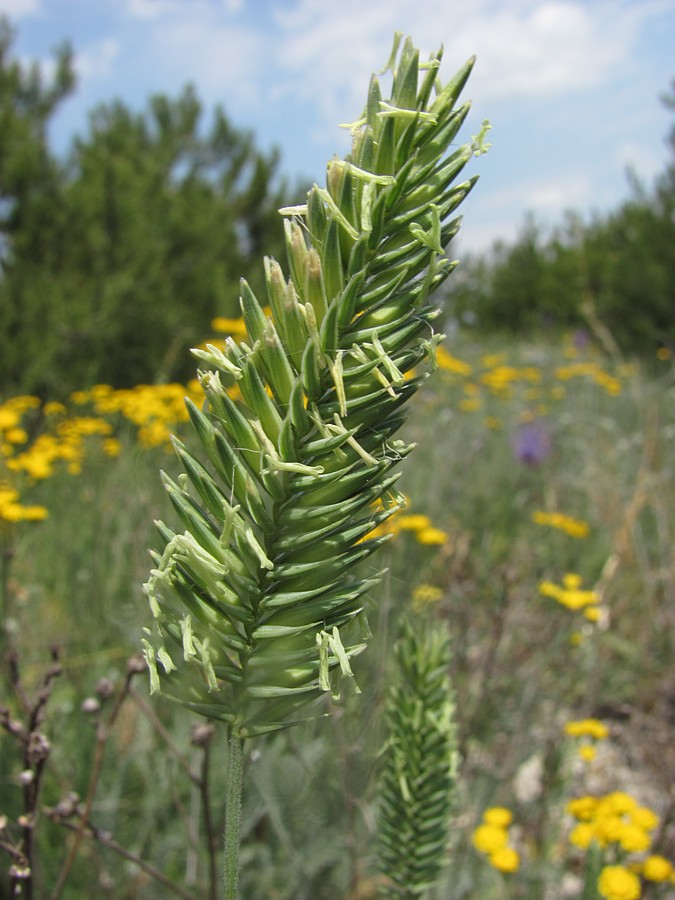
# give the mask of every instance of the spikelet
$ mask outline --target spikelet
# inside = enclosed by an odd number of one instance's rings
[[[387,538],[368,535],[400,506],[396,468],[412,449],[393,437],[403,421],[405,404],[427,377],[422,369],[440,338],[431,326],[438,313],[430,298],[454,268],[442,251],[460,226],[453,214],[476,180],[457,180],[476,148],[475,143],[456,147],[453,141],[470,107],[455,104],[473,66],[471,59],[445,87],[438,80],[441,51],[424,64],[409,40],[401,47],[397,37],[392,62],[392,97],[383,101],[378,78],[372,78],[362,119],[352,125],[353,147],[349,157],[328,163],[326,188],[313,186],[304,205],[283,210],[289,279],[277,260],[265,259],[266,304],[242,281],[240,302],[248,339],[195,352],[204,368],[198,375],[206,398],[203,410],[188,402],[190,418],[200,444],[199,459],[180,441],[174,443],[185,472],[176,482],[166,477],[165,486],[181,524],[177,530],[158,522],[165,545],[145,586],[154,620],[143,641],[153,691],[161,690],[200,714],[227,722],[231,733],[242,738],[279,729],[311,715],[308,705],[329,690],[337,698],[341,682],[357,691],[351,661],[365,648],[367,596],[379,579],[373,569],[358,568]],[[241,399],[232,399],[234,384]]]
[[[454,719],[454,695],[449,674],[450,653],[448,636],[438,624],[422,621],[414,627],[407,621],[394,652],[396,665],[385,708],[386,742],[381,758],[378,798],[377,852],[379,868],[386,880],[382,890],[383,896],[405,898],[424,897],[435,884],[445,862],[457,774],[458,759],[456,729]]]

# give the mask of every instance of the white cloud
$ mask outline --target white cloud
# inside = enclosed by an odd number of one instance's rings
[[[390,0],[373,8],[358,0],[343,0],[338,4],[328,4],[320,0],[301,0],[291,9],[276,14],[285,37],[281,39],[278,59],[286,74],[285,90],[322,96],[322,110],[332,113],[338,92],[351,99],[361,95],[363,83],[376,60],[385,61],[394,29],[404,29],[427,53],[444,40],[447,74],[476,52],[478,63],[471,88],[480,98],[550,96],[571,91],[581,92],[605,82],[628,62],[638,31],[644,21],[673,7],[671,0],[635,3],[603,1],[591,4],[570,0],[514,0],[506,4],[492,0],[477,0],[460,8],[441,0]]]
[[[155,20],[168,14],[179,13],[186,11],[187,4],[185,0],[126,0],[125,5],[125,11],[127,15],[135,19],[148,20]]]
[[[471,244],[482,242],[486,237],[504,232],[505,226],[520,227],[525,210],[531,212],[538,223],[551,224],[561,221],[562,214],[571,209],[588,209],[591,204],[593,178],[592,173],[568,171],[555,171],[549,176],[538,174],[531,178],[519,170],[518,180],[506,187],[491,186],[490,190],[481,190],[481,183],[469,199],[467,207],[471,204],[471,227],[467,229],[470,233]],[[480,223],[478,228],[473,224],[474,220]]]
[[[236,98],[240,105],[246,102],[253,102],[260,90],[260,81],[256,74],[257,69],[266,57],[263,40],[257,31],[237,24],[201,18],[195,18],[189,21],[185,19],[162,23],[154,29],[151,48],[160,69],[181,82],[192,81],[199,85],[199,94],[210,102],[215,100],[222,101],[229,106],[228,97]]]
[[[114,64],[120,55],[121,49],[120,42],[112,38],[108,38],[98,42],[86,51],[76,54],[74,61],[74,66],[79,78],[83,80],[92,77],[107,77],[113,70]]]
[[[523,193],[526,207],[535,214],[540,213],[548,216],[552,215],[556,217],[567,209],[582,204],[588,196],[589,186],[586,179],[575,176],[569,176],[562,179],[557,178],[555,183],[536,183],[528,185]]]
[[[155,20],[167,15],[180,15],[186,13],[191,16],[200,12],[199,7],[206,9],[210,8],[212,11],[230,13],[238,12],[243,8],[244,0],[216,0],[215,4],[213,0],[125,0],[125,11],[128,16],[136,19]]]
[[[0,0],[0,16],[5,16],[13,18],[19,18],[23,16],[38,14],[41,10],[40,0]]]
[[[425,56],[445,41],[445,56],[442,77],[447,77],[472,54],[479,57],[468,91],[482,108],[491,100],[512,101],[578,95],[606,83],[619,72],[639,66],[630,55],[643,22],[674,7],[673,0],[600,0],[591,4],[577,0],[477,0],[458,9],[445,0],[389,0],[385,3],[367,4],[360,0],[340,0],[339,4],[316,0],[259,4],[243,0],[124,0],[127,15],[148,22],[147,49],[162,73],[184,73],[182,80],[195,80],[207,92],[207,100],[215,96],[238,105],[259,99],[265,83],[270,102],[308,105],[316,124],[312,136],[317,143],[335,132],[335,123],[357,117],[363,104],[364,87],[371,72],[387,60],[396,28],[411,35]]]

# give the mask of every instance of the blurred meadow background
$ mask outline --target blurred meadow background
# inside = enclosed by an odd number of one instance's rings
[[[379,883],[373,859],[383,700],[401,620],[410,615],[449,629],[461,765],[445,876],[432,898],[591,898],[601,865],[622,865],[639,883],[640,894],[607,888],[605,897],[675,897],[675,479],[675,92],[662,83],[663,133],[644,136],[648,146],[664,141],[666,152],[649,181],[634,178],[606,212],[578,209],[544,227],[534,215],[497,242],[467,250],[443,297],[445,342],[438,352],[438,368],[414,404],[403,437],[418,444],[400,481],[409,505],[385,524],[394,535],[376,563],[390,570],[371,604],[372,643],[354,667],[363,694],[347,699],[325,719],[259,740],[250,754],[245,798],[242,897],[298,900],[375,898]],[[141,585],[147,580],[156,519],[173,518],[158,473],[178,474],[169,435],[191,443],[183,397],[202,401],[189,348],[241,334],[236,295],[239,276],[262,288],[262,253],[285,259],[277,208],[302,196],[304,177],[219,110],[206,128],[196,90],[154,96],[141,112],[121,100],[98,108],[64,155],[50,144],[51,122],[76,85],[73,55],[64,47],[49,70],[18,58],[9,22],[0,35],[0,645],[0,897],[8,897],[13,851],[30,833],[36,860],[35,897],[215,897],[222,828],[223,732],[154,697],[137,654],[148,611]],[[50,748],[28,747],[23,737],[38,725]],[[475,191],[490,196],[487,174]],[[150,18],[161,7],[138,2]]]

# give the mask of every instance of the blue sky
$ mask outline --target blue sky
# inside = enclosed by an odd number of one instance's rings
[[[76,93],[59,109],[52,133],[54,147],[64,150],[73,134],[85,132],[88,112],[99,103],[118,98],[140,110],[151,93],[177,94],[187,82],[193,83],[207,111],[220,102],[234,125],[254,130],[260,148],[280,147],[282,171],[292,180],[300,176],[322,183],[327,159],[348,151],[348,134],[337,125],[359,117],[370,73],[385,65],[395,30],[409,34],[425,54],[443,44],[445,51],[441,77],[447,79],[471,54],[479,59],[464,96],[474,103],[463,137],[468,142],[486,116],[492,122],[492,150],[472,166],[482,179],[464,207],[465,222],[459,247],[465,251],[485,249],[495,239],[514,239],[528,210],[543,223],[559,223],[566,208],[586,214],[613,208],[630,193],[625,171],[629,165],[648,185],[668,159],[665,138],[673,117],[658,100],[675,78],[675,0],[547,0],[475,0],[453,3],[446,0],[265,0],[0,0],[0,10],[18,31],[13,52],[23,60],[40,60],[48,73],[54,46],[67,38],[73,47],[79,84]]]

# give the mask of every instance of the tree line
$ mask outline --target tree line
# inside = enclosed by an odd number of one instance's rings
[[[659,345],[675,350],[675,125],[668,135],[669,156],[665,169],[649,188],[630,177],[630,197],[609,214],[597,215],[586,223],[579,214],[568,212],[562,223],[546,234],[532,216],[527,217],[517,239],[513,243],[497,242],[488,253],[467,257],[450,281],[448,307],[450,315],[461,324],[478,330],[526,333],[553,327],[589,329],[599,335],[606,346],[623,353],[653,352]],[[675,79],[670,92],[661,98],[665,105],[675,112]]]
[[[0,26],[0,396],[23,391],[58,398],[72,390],[103,382],[119,387],[193,376],[195,365],[187,350],[206,338],[214,315],[238,315],[239,278],[244,275],[256,290],[263,290],[262,252],[281,255],[283,246],[277,211],[287,200],[287,188],[279,173],[279,153],[259,151],[251,134],[234,128],[221,108],[216,108],[208,124],[194,90],[187,86],[179,97],[152,96],[143,112],[133,112],[119,100],[100,106],[90,114],[86,134],[74,138],[68,151],[61,159],[49,148],[48,127],[55,113],[76,86],[72,52],[66,44],[57,51],[54,73],[48,82],[36,64],[28,68],[12,57],[13,31],[5,21]]]

